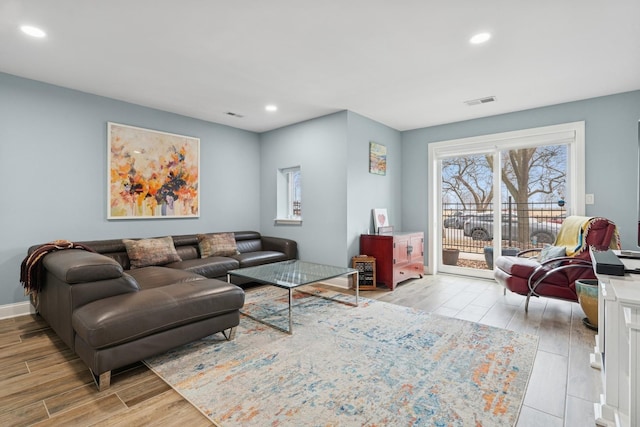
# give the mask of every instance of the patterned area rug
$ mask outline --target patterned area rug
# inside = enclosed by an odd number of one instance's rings
[[[315,287],[304,287],[306,292],[322,295],[334,301],[296,291],[293,335],[286,334],[242,315],[235,341],[225,341],[221,334],[214,335],[145,361],[147,365],[200,410],[221,426],[425,426],[512,426],[516,423],[537,349],[537,337],[419,311],[387,303],[362,298],[358,308],[336,301],[353,301],[354,297]],[[287,291],[272,287],[262,287],[248,292],[244,311],[287,329]]]

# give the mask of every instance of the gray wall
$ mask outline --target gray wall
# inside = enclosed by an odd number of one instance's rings
[[[213,231],[260,230],[260,157],[259,136],[253,133],[75,91],[0,73],[0,177],[3,187],[0,220],[3,244],[0,250],[0,306],[26,300],[19,282],[19,266],[29,246],[57,239],[82,240],[126,237],[143,237]],[[197,137],[201,140],[201,214],[199,219],[106,220],[107,154],[107,121]]]
[[[359,254],[359,235],[368,231],[374,232],[372,214],[371,210],[375,208],[387,208],[390,223],[397,230],[403,230],[401,196],[402,159],[401,133],[382,124],[352,112],[348,112],[348,156],[347,187],[347,229],[346,240],[348,261],[353,256]],[[369,173],[369,141],[385,145],[387,149],[387,173],[383,176]]]
[[[401,161],[400,132],[354,113],[345,111],[261,134],[262,158],[262,230],[264,234],[284,235],[297,241],[300,249],[299,258],[304,260],[343,266],[348,266],[352,256],[359,254],[359,235],[372,227],[371,208],[386,207],[392,222],[397,228],[401,227],[400,185]],[[288,167],[301,165],[302,177],[302,201],[303,221],[301,225],[274,225],[276,208],[276,175],[278,168]],[[369,141],[379,142],[387,147],[388,170],[386,176],[369,174]]]
[[[620,230],[623,247],[630,249],[637,249],[637,231],[638,213],[637,202],[638,180],[638,121],[640,117],[640,91],[625,93],[479,119],[408,131],[402,134],[403,175],[402,180],[402,201],[403,223],[406,228],[427,230],[427,148],[429,143],[448,140],[585,120],[586,168],[586,193],[594,193],[595,205],[586,205],[586,214],[590,216],[603,216],[615,221]]]
[[[636,248],[638,164],[638,120],[640,116],[640,91],[416,130],[401,133],[355,113],[345,111],[268,132],[262,135],[41,83],[0,73],[0,177],[5,187],[0,212],[3,242],[0,252],[0,306],[26,300],[19,282],[19,267],[28,246],[60,238],[72,240],[154,236],[212,231],[252,229],[266,234],[291,238],[299,242],[301,259],[346,266],[352,256],[358,253],[358,236],[371,227],[371,208],[386,207],[395,229],[427,231],[427,145],[432,142],[583,120],[586,124],[586,192],[595,194],[595,204],[587,207],[587,214],[610,217],[620,226],[624,247]],[[106,122],[110,121],[201,138],[201,217],[197,219],[106,221]],[[303,223],[298,226],[275,226],[276,186],[277,168],[299,165],[302,169]],[[386,177],[368,174],[368,152],[370,140],[388,146],[388,169]]]
[[[343,240],[346,230],[346,197],[347,133],[347,112],[340,112],[261,134],[261,203],[262,209],[261,228],[264,234],[284,236],[298,241],[299,259],[337,265],[344,265],[345,250]],[[303,221],[301,225],[275,225],[274,220],[276,216],[276,177],[278,169],[300,165],[301,170],[302,202],[302,215]]]

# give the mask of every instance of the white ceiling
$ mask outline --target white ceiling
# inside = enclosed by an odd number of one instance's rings
[[[426,0],[100,0],[0,0],[0,71],[74,89],[249,130],[262,132],[345,109],[349,109],[400,131],[640,89],[640,0],[542,0],[536,1],[464,0],[435,2]],[[22,24],[38,25],[49,34],[45,39],[28,38],[17,29]],[[478,46],[467,43],[471,35],[486,30],[494,35],[488,43]],[[469,108],[463,101],[493,95],[498,101]],[[267,103],[278,104],[279,110],[273,114],[263,110]],[[229,110],[244,117],[229,117]]]

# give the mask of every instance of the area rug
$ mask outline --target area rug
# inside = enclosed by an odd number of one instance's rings
[[[219,333],[145,361],[148,366],[201,411],[221,426],[511,426],[516,423],[537,349],[537,337],[452,318],[445,317],[379,301],[361,298],[359,308],[338,301],[353,301],[354,297],[325,289],[304,287],[308,293],[295,293],[293,336],[286,334],[243,315],[234,341],[227,341]],[[247,293],[244,311],[287,329],[287,291],[272,287],[262,287]]]

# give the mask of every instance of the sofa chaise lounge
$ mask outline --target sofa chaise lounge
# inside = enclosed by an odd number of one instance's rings
[[[69,249],[53,251],[42,257],[38,282],[38,291],[31,299],[37,313],[43,317],[64,343],[76,353],[91,370],[100,391],[109,387],[113,370],[217,332],[223,332],[227,339],[233,339],[239,320],[239,311],[244,303],[244,291],[239,285],[225,282],[227,272],[237,268],[295,259],[297,255],[297,243],[291,240],[264,236],[252,231],[217,233],[206,235],[181,235],[156,239],[120,239],[79,242],[79,246],[89,249]],[[137,267],[132,264],[130,242],[138,243],[169,239],[175,252],[171,262],[152,261],[152,265]],[[202,257],[202,237],[225,234],[235,241],[234,253]],[[39,245],[29,248],[29,255],[43,246]]]

